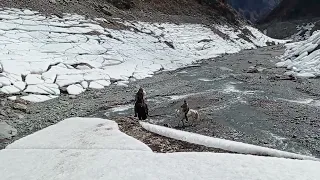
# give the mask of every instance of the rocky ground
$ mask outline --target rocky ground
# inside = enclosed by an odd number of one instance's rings
[[[118,29],[123,27],[123,25],[116,22],[113,18],[119,18],[129,20],[135,20],[161,23],[161,22],[184,23],[210,24],[215,23],[226,23],[235,24],[244,20],[231,8],[221,3],[208,4],[206,0],[177,1],[165,0],[152,0],[148,1],[140,0],[36,0],[32,1],[26,0],[14,0],[8,1],[4,0],[0,0],[0,7],[21,8],[26,8],[38,11],[43,14],[48,15],[54,15],[60,17],[62,17],[64,13],[74,13],[92,18],[104,18],[108,21],[101,25],[105,27]]]
[[[147,98],[151,117],[146,121],[161,125],[168,124],[178,128],[178,120],[174,118],[174,109],[179,107],[186,98],[191,108],[199,110],[202,122],[197,122],[192,126],[190,125],[183,130],[211,136],[244,142],[299,153],[313,155],[319,157],[320,153],[319,111],[320,101],[316,100],[320,98],[319,79],[299,79],[283,76],[284,69],[275,68],[274,64],[279,60],[273,58],[283,53],[283,47],[273,46],[255,50],[247,50],[240,53],[202,61],[192,66],[168,72],[160,72],[151,77],[131,83],[129,87],[111,86],[101,90],[90,90],[78,96],[63,96],[46,102],[24,105],[25,102],[18,100],[14,102],[6,100],[6,96],[2,94],[0,112],[0,118],[9,125],[17,130],[17,135],[13,129],[7,131],[7,139],[1,141],[0,145],[2,149],[9,143],[60,121],[66,118],[78,116],[83,117],[99,117],[115,119],[123,132],[127,133],[151,146],[154,151],[161,152],[188,151],[210,151],[221,152],[221,151],[171,140],[146,132],[139,127],[136,121],[132,120],[134,94],[141,85],[147,90]]]
[[[300,40],[304,40],[304,39],[309,37],[314,31],[319,30],[320,27],[320,23],[319,18],[307,18],[309,19],[294,20],[280,21],[276,21],[257,25],[257,26],[262,32],[266,32],[266,35],[273,38],[282,39],[288,38],[291,39],[295,39],[295,36],[301,36]],[[310,26],[310,28],[307,27]]]

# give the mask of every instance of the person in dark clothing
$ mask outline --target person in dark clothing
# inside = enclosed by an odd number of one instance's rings
[[[145,90],[144,92],[143,88],[140,87],[138,91],[135,96],[135,100],[134,113],[135,113],[134,117],[137,117],[138,111],[137,106],[138,108],[140,103],[140,105],[142,104],[146,106],[147,107],[146,103],[145,102]]]
[[[184,104],[181,106],[182,110],[182,112],[186,113],[185,114],[185,118],[187,122],[188,120],[188,119],[187,115],[189,111],[189,107],[187,102],[185,101],[187,100],[184,100]]]

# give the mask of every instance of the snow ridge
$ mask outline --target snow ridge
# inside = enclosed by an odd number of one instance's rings
[[[319,161],[319,159],[312,157],[297,154],[263,147],[249,144],[216,138],[206,136],[188,132],[173,129],[156,125],[151,124],[143,122],[140,122],[141,126],[145,129],[156,134],[167,137],[187,142],[206,146],[226,150],[231,152],[235,152],[245,154],[261,155],[285,158],[292,158],[297,159],[310,160]]]

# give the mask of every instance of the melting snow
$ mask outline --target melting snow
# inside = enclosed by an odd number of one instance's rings
[[[284,55],[280,57],[281,61],[276,64],[277,67],[284,67],[286,68],[290,71],[285,73],[287,74],[291,74],[297,77],[301,77],[312,78],[320,76],[320,51],[319,47],[320,43],[320,31],[315,31],[312,35],[311,37],[304,41],[298,42],[290,43],[286,45],[286,51]]]
[[[200,78],[198,79],[199,81],[210,82],[214,81],[216,80],[204,78]]]
[[[291,100],[282,98],[278,98],[279,100],[286,101],[288,102],[301,104],[313,106],[320,106],[320,101],[318,100],[311,99],[307,99]]]
[[[29,94],[31,95],[21,97],[21,99],[32,102],[43,102],[57,97],[59,96],[48,95],[50,96],[43,95]]]
[[[171,70],[185,66],[195,61],[214,57],[224,53],[236,53],[243,49],[251,49],[260,46],[266,46],[267,42],[281,43],[286,42],[269,38],[257,30],[249,26],[244,26],[236,30],[230,26],[213,25],[214,28],[230,37],[230,39],[224,39],[207,27],[199,24],[183,24],[136,22],[116,20],[127,26],[129,30],[123,30],[105,29],[97,22],[78,15],[66,14],[62,19],[55,16],[45,17],[36,12],[28,10],[23,11],[18,9],[1,9],[0,14],[0,34],[0,52],[1,58],[0,63],[3,70],[0,79],[0,86],[5,86],[1,91],[7,93],[15,93],[23,90],[22,83],[19,87],[11,86],[13,82],[26,82],[29,93],[34,94],[44,93],[43,88],[33,87],[31,91],[28,85],[49,84],[57,84],[60,88],[80,83],[86,89],[86,84],[81,83],[86,80],[91,88],[101,88],[110,85],[109,78],[127,80],[134,75],[135,80],[152,76],[154,72],[160,69]],[[242,38],[241,30],[248,29],[252,34],[245,35],[251,40],[249,42]],[[116,84],[127,86],[121,82]],[[89,34],[95,31],[95,35]]]
[[[193,133],[187,132],[182,131],[151,124],[143,122],[140,122],[143,128],[151,132],[167,137],[192,143],[220,149],[223,149],[228,151],[246,154],[263,155],[271,156],[276,157],[293,158],[310,160],[314,160],[318,161],[318,159],[316,158],[302,155],[268,148],[233,141],[210,137]]]
[[[59,180],[67,180],[110,179],[118,180],[147,179],[170,179],[183,180],[200,179],[249,180],[269,180],[273,179],[282,180],[298,180],[307,179],[314,180],[320,178],[319,172],[320,164],[319,162],[307,160],[296,160],[279,158],[234,154],[212,153],[198,153],[194,152],[184,153],[153,153],[149,147],[137,140],[120,132],[116,123],[112,121],[93,118],[70,118],[19,140],[10,145],[5,149],[0,151],[0,172],[2,180],[34,179]]]
[[[8,97],[9,100],[14,101],[17,99],[17,96],[12,96]]]

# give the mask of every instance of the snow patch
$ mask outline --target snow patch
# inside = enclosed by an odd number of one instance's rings
[[[36,94],[55,95],[59,95],[60,93],[60,91],[58,85],[56,84],[42,83],[44,84],[28,85],[28,86],[24,92]]]
[[[92,82],[90,82],[89,88],[94,89],[102,89],[105,87],[99,83],[98,83],[94,81]]]
[[[216,81],[215,80],[204,78],[200,78],[197,80],[201,81],[208,82]]]
[[[136,150],[148,152],[152,152],[150,148],[146,145],[139,141],[125,134],[120,132],[117,124],[113,121],[97,118],[83,118],[78,117],[66,119],[54,125],[48,127],[26,137],[18,140],[7,146],[6,149],[77,149],[81,150],[88,149],[97,149]],[[42,142],[40,143],[34,143],[36,142]]]
[[[50,96],[42,95],[31,94],[27,96],[22,96],[21,99],[32,102],[42,102],[52,99],[56,98],[59,96],[48,95]]]
[[[11,85],[11,82],[9,78],[5,77],[0,77],[0,80],[1,86],[7,86]]]
[[[13,82],[13,85],[18,89],[21,91],[25,89],[26,85],[26,83],[21,81],[16,81],[18,82]]]
[[[14,101],[17,99],[17,96],[12,96],[8,97],[9,100]]]
[[[278,98],[279,100],[288,102],[300,104],[313,106],[320,107],[320,102],[319,100],[309,99],[303,99],[293,100],[282,98]]]
[[[44,81],[41,76],[42,75],[36,74],[28,74],[26,77],[25,82],[29,85],[41,84],[45,82]]]
[[[12,94],[20,92],[20,88],[19,90],[16,86],[12,85],[9,85],[11,86],[5,86],[0,89],[0,91],[6,94]]]

